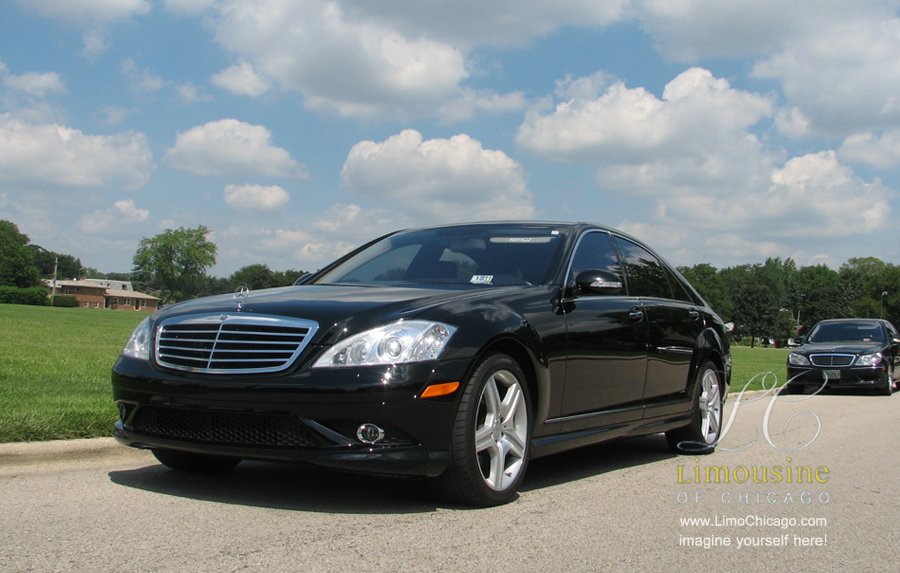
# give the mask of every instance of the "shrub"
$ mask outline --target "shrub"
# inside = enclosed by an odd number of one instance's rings
[[[0,287],[0,303],[13,304],[21,304],[41,306],[45,306],[49,304],[46,288],[42,287],[21,288],[6,286]]]
[[[58,295],[54,298],[52,306],[66,308],[71,308],[78,307],[79,305],[78,299],[73,296],[63,295]]]

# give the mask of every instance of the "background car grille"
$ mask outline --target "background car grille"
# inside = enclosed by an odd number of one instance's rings
[[[145,435],[189,442],[222,445],[247,446],[259,446],[271,448],[310,448],[334,445],[313,431],[297,419],[285,416],[232,412],[220,412],[151,406],[145,406],[138,409],[131,424],[134,430]]]
[[[846,367],[852,365],[855,359],[855,355],[841,354],[817,354],[809,356],[811,363],[816,366],[829,367]]]
[[[162,366],[179,370],[205,373],[238,374],[276,372],[288,368],[310,341],[318,327],[316,322],[285,317],[212,314],[167,319],[161,323],[156,336],[156,362]]]

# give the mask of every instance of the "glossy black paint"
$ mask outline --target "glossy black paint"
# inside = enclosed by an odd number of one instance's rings
[[[613,229],[588,224],[516,223],[559,233],[559,253],[550,263],[545,284],[500,286],[419,282],[412,285],[366,286],[316,284],[366,245],[292,287],[251,292],[239,311],[231,294],[176,304],[150,316],[151,333],[164,318],[209,313],[290,316],[319,322],[315,337],[289,369],[275,374],[216,375],[174,371],[143,360],[121,356],[112,370],[113,394],[124,417],[116,424],[115,437],[126,445],[143,448],[163,448],[265,460],[295,460],[354,470],[387,474],[437,476],[449,465],[450,432],[462,392],[434,398],[420,398],[426,387],[444,382],[466,382],[479,358],[492,351],[508,354],[520,364],[526,376],[533,408],[532,458],[618,436],[656,433],[686,425],[690,419],[690,400],[698,366],[709,358],[722,370],[726,394],[730,380],[730,350],[722,321],[681,276],[660,258],[661,272],[651,279],[629,275],[627,256],[616,241],[639,242]],[[458,328],[439,359],[421,363],[347,368],[310,368],[323,351],[348,336],[401,319],[418,319],[448,323]],[[273,425],[300,422],[315,435],[315,443],[294,447],[248,445],[223,439],[191,440],[141,433],[134,429],[135,418],[156,406],[160,412],[184,413],[195,424],[207,423],[213,414],[224,420],[274,420]],[[620,290],[579,288],[569,266],[582,237],[593,232],[605,235],[615,254],[611,266],[624,285]],[[366,421],[385,427],[396,441],[387,446],[363,444],[354,437],[353,427]],[[672,297],[637,296],[638,278],[670,286]],[[601,275],[609,278],[610,268],[603,268]]]
[[[853,357],[853,364],[848,366],[806,364],[802,365],[793,364],[791,355],[787,362],[788,387],[794,391],[801,392],[806,388],[818,388],[824,385],[828,388],[875,388],[890,393],[893,389],[897,366],[900,361],[900,335],[894,325],[888,321],[879,319],[830,319],[816,324],[810,331],[809,336],[804,338],[803,344],[792,351],[792,355],[805,357],[808,361],[814,356],[829,356],[833,355]],[[871,329],[879,334],[873,340],[835,340],[824,342],[817,342],[809,337],[814,337],[818,328],[828,325],[857,325]],[[857,364],[859,357],[878,353],[882,358],[874,364],[862,366]]]

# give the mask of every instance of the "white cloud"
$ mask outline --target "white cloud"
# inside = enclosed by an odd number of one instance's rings
[[[479,142],[463,134],[447,139],[423,140],[421,134],[414,130],[406,130],[380,143],[365,140],[352,147],[341,173],[343,185],[355,191],[391,200],[399,205],[401,212],[434,221],[531,218],[534,214],[531,194],[528,190],[522,166],[500,151],[485,150]]]
[[[762,78],[774,78],[781,82],[785,94],[810,119],[813,130],[830,134],[843,134],[890,125],[900,127],[900,22],[900,18],[864,13],[846,20],[829,22],[813,35],[794,38],[786,42],[783,49],[756,64],[754,74]]]
[[[246,62],[242,62],[238,64],[228,68],[219,73],[212,76],[211,83],[238,95],[247,95],[251,97],[257,97],[267,92],[271,89],[270,83],[260,76],[250,64]]]
[[[135,95],[141,97],[155,93],[165,87],[166,83],[161,77],[147,69],[140,71],[135,61],[127,57],[121,64],[122,75]]]
[[[691,68],[678,76],[666,86],[661,100],[643,88],[628,89],[622,81],[614,83],[598,96],[597,92],[604,83],[595,76],[584,80],[568,81],[557,90],[570,98],[558,104],[552,113],[543,116],[539,111],[530,113],[516,136],[517,144],[534,153],[560,159],[612,162],[639,162],[649,157],[701,156],[724,141],[731,141],[774,111],[771,98],[732,88],[727,80],[716,78],[708,71],[701,68]]]
[[[212,100],[212,97],[206,94],[203,94],[201,90],[190,82],[184,82],[175,86],[175,90],[179,100],[183,103],[190,104],[200,102],[207,102]]]
[[[41,98],[50,93],[64,93],[66,90],[66,86],[60,75],[54,72],[41,73],[31,72],[27,72],[20,75],[14,75],[10,74],[3,77],[3,82],[5,86],[13,90],[35,97]]]
[[[281,266],[315,270],[347,253],[353,249],[386,233],[415,224],[395,211],[385,208],[368,209],[352,204],[336,204],[313,218],[312,222],[299,229],[261,229],[248,233],[240,233],[240,239],[246,243],[249,236],[253,249],[267,257],[285,261]]]
[[[1,114],[0,119],[0,181],[7,181],[34,184],[50,184],[68,186],[92,186],[101,185],[113,180],[120,180],[131,186],[138,187],[146,183],[153,169],[153,157],[146,137],[143,133],[126,132],[110,136],[87,135],[78,130],[55,124],[31,124],[15,118],[8,114]]]
[[[94,114],[95,120],[101,125],[117,125],[121,123],[136,110],[128,109],[117,106],[108,106]]]
[[[46,17],[56,18],[68,22],[81,22],[90,21],[109,22],[135,16],[144,15],[150,12],[151,4],[150,0],[18,0],[21,4],[34,9]]]
[[[303,93],[308,109],[331,112],[350,117],[376,117],[380,119],[404,119],[434,115],[443,112],[447,121],[471,116],[474,111],[502,111],[521,108],[520,96],[496,98],[494,94],[467,90],[460,85],[471,73],[465,50],[449,42],[432,39],[441,35],[418,27],[406,34],[391,7],[380,2],[372,15],[366,5],[328,0],[231,0],[216,5],[218,16],[213,19],[217,42],[240,58],[243,62],[216,75],[214,82],[236,93],[259,94],[271,83],[283,90]],[[418,3],[416,13],[431,12],[437,17],[437,7]],[[449,10],[461,20],[463,14],[455,7]],[[466,22],[474,22],[470,14],[466,14]]]
[[[107,28],[114,22],[134,17],[148,15],[152,6],[150,0],[18,0],[20,4],[36,11],[46,17],[56,19],[66,24],[87,27],[83,37],[84,45],[80,55],[92,61],[110,47],[107,37]]]
[[[84,45],[81,55],[87,59],[94,60],[111,47],[106,34],[103,30],[94,29],[86,32],[83,37]]]
[[[854,162],[865,163],[881,169],[890,169],[900,164],[900,130],[888,130],[877,136],[871,132],[856,134],[846,138],[839,150],[839,154],[842,159]]]
[[[217,0],[163,0],[166,8],[174,12],[194,15],[202,13],[216,3]]]
[[[277,211],[286,205],[290,199],[289,192],[278,186],[244,185],[240,186],[228,185],[224,191],[225,202],[235,211]]]
[[[112,208],[105,210],[98,210],[91,214],[83,217],[78,225],[82,232],[93,235],[101,235],[120,232],[124,230],[132,231],[135,225],[144,223],[148,218],[150,211],[136,207],[134,201],[129,199],[117,201]]]
[[[177,135],[175,146],[166,151],[165,159],[175,167],[202,175],[232,175],[249,173],[282,177],[306,177],[299,165],[286,150],[272,145],[270,131],[262,126],[256,126],[233,119],[223,119],[192,128]]]
[[[535,38],[549,34],[565,26],[605,26],[625,17],[630,0],[558,0],[551,2],[543,0],[437,0],[426,2],[419,0],[395,0],[391,2],[372,2],[368,0],[342,0],[338,2],[349,15],[382,22],[408,37],[426,35],[447,43],[468,48],[476,45],[523,46]]]

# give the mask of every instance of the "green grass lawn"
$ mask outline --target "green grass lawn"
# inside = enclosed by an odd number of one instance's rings
[[[763,382],[766,390],[774,386],[781,387],[786,381],[786,361],[791,349],[758,348],[752,348],[740,346],[732,346],[733,368],[731,386],[732,392],[739,392],[750,382],[746,390],[756,390],[763,389]]]
[[[110,370],[130,334],[147,313],[75,308],[57,308],[0,304],[0,442],[92,437],[109,435],[117,414],[111,397]]]
[[[117,417],[111,394],[110,370],[132,330],[145,317],[146,313],[75,308],[55,308],[0,304],[0,442],[27,441],[108,436]],[[785,382],[785,361],[789,350],[759,348],[733,347],[733,367],[732,390],[738,392],[757,375],[772,371],[779,386]],[[762,377],[758,377],[747,389],[761,389]],[[770,388],[775,379],[770,376],[765,383]]]

